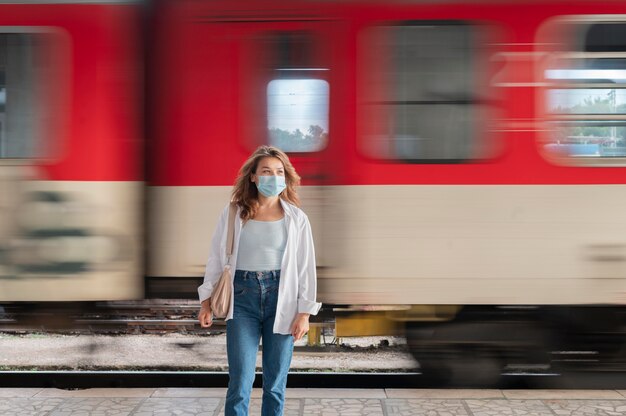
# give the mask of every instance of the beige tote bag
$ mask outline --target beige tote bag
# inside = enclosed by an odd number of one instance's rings
[[[231,304],[232,288],[232,277],[230,263],[231,256],[233,251],[234,239],[234,224],[236,213],[236,204],[232,203],[231,202],[229,210],[227,243],[226,247],[227,263],[212,293],[210,302],[213,315],[218,318],[225,318],[227,315]]]

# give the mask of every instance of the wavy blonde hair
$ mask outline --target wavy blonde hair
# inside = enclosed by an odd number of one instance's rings
[[[284,152],[277,148],[272,146],[263,145],[257,148],[252,154],[244,163],[240,169],[234,187],[232,194],[231,201],[237,204],[241,209],[241,219],[245,221],[254,218],[258,209],[258,191],[256,186],[251,180],[251,175],[256,172],[260,160],[266,157],[273,157],[278,159],[283,163],[286,185],[286,189],[282,191],[279,197],[284,200],[299,207],[300,203],[296,188],[300,185],[300,177],[296,172],[288,157]]]

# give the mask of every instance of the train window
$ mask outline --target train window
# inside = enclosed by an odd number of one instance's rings
[[[361,53],[365,60],[360,63],[361,78],[360,121],[363,140],[360,145],[364,153],[377,158],[398,159],[407,161],[426,162],[465,160],[484,157],[486,152],[477,121],[482,117],[483,109],[477,94],[481,87],[477,80],[483,71],[477,67],[481,62],[477,27],[459,22],[410,22],[402,25],[370,27],[362,34]]]
[[[267,89],[268,126],[270,144],[278,147],[287,152],[315,152],[324,148],[328,139],[328,118],[329,84],[326,80],[308,78],[310,79],[276,79],[269,82]]]
[[[42,100],[38,94],[41,90],[40,82],[46,69],[38,55],[37,50],[41,45],[43,35],[32,33],[0,33],[0,158],[29,158],[41,156],[36,142],[42,113]]]
[[[558,23],[555,28],[564,41],[556,42],[557,46],[551,52],[544,74],[548,86],[545,97],[545,104],[549,119],[548,132],[541,143],[542,148],[547,156],[577,164],[592,165],[619,162],[620,158],[626,158],[626,55],[626,22],[604,21],[566,20]]]

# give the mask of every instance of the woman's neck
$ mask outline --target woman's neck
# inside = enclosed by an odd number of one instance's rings
[[[258,199],[259,207],[259,208],[264,209],[270,209],[278,207],[280,205],[280,201],[278,196],[276,197],[267,197],[259,193]]]

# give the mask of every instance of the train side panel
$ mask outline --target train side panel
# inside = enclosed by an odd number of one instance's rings
[[[325,141],[301,135],[305,148],[291,147],[290,156],[303,177],[303,207],[311,214],[320,269],[320,300],[332,304],[621,304],[625,302],[626,224],[619,214],[626,176],[618,156],[611,166],[583,166],[579,157],[572,163],[555,162],[546,152],[561,145],[551,142],[557,120],[548,109],[550,82],[545,63],[557,53],[544,45],[562,42],[560,35],[539,35],[544,24],[561,15],[615,15],[626,12],[618,2],[601,6],[578,1],[568,6],[545,4],[530,11],[522,4],[396,5],[388,7],[326,3],[318,8],[306,3],[281,4],[268,2],[262,11],[245,3],[235,5],[164,1],[155,61],[160,69],[155,85],[166,85],[155,114],[157,150],[150,191],[155,200],[148,276],[189,277],[202,275],[216,216],[226,203],[237,168],[256,145],[264,143],[295,145],[275,139],[270,82],[288,84],[295,79],[329,84],[327,107],[305,108],[327,133]],[[415,61],[407,61],[401,49],[414,50]],[[325,108],[329,119],[319,119]]]

